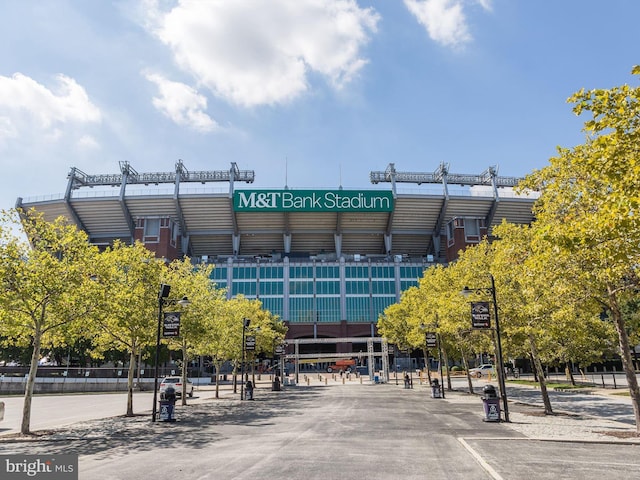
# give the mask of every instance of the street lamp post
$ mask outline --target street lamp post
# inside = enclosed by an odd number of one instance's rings
[[[245,401],[244,393],[245,359],[246,347],[245,343],[246,329],[249,327],[251,320],[247,318],[243,318],[242,339],[242,350],[241,373],[241,392],[240,399]]]
[[[157,325],[156,344],[154,364],[154,388],[152,412],[152,422],[156,422],[157,410],[158,376],[159,366],[159,352],[161,336],[161,327],[163,319],[163,307],[165,306],[178,304],[185,306],[190,303],[186,296],[179,300],[175,299],[168,299],[171,287],[170,285],[165,284],[161,284],[158,296],[158,316]]]
[[[504,414],[506,423],[510,421],[509,416],[508,405],[505,381],[505,374],[502,353],[501,336],[498,309],[496,295],[495,281],[493,275],[489,274],[491,285],[489,288],[477,288],[473,289],[465,286],[462,292],[466,297],[473,292],[479,292],[490,293],[492,297],[492,301],[494,309],[496,340],[496,352],[498,367],[498,371],[497,372],[500,391],[500,395],[502,399]]]
[[[432,326],[436,328],[436,332],[425,332],[425,350],[427,354],[426,362],[428,362],[428,356],[429,348],[434,348],[436,345],[438,349],[438,359],[440,383],[439,387],[443,400],[445,397],[445,392],[443,370],[443,361],[441,343],[441,337],[437,331],[439,322],[437,313],[436,312],[435,325]],[[427,369],[429,382],[431,385],[431,378],[428,364]],[[421,328],[424,330],[428,327],[424,324],[421,324]],[[448,368],[448,364],[447,366],[444,368]]]

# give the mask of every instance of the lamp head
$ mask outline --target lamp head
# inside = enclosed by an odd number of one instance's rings
[[[179,305],[183,306],[187,306],[191,304],[190,300],[186,297],[188,296],[184,296],[182,299],[177,302]]]
[[[461,292],[461,294],[465,297],[469,297],[473,292],[468,286],[465,286]]]
[[[161,284],[159,294],[159,298],[162,299],[168,298],[171,288],[171,286],[167,284]]]

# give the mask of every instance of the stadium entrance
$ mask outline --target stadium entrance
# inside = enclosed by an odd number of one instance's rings
[[[371,337],[367,338],[357,337],[347,337],[345,338],[313,338],[288,340],[287,344],[294,347],[294,352],[284,356],[285,361],[293,361],[295,368],[295,375],[296,383],[299,382],[300,365],[304,362],[310,359],[314,361],[331,363],[341,359],[357,358],[360,366],[366,358],[367,371],[369,376],[370,381],[374,381],[376,368],[376,357],[380,357],[380,370],[379,381],[383,383],[388,382],[389,376],[389,361],[388,344],[385,338],[377,337]],[[335,353],[300,353],[300,345],[312,345],[326,344],[355,343],[360,343],[366,340],[367,348],[367,352]],[[373,346],[377,343],[382,344],[379,351]]]

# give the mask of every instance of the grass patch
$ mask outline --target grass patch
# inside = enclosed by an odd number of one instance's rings
[[[630,393],[628,390],[624,391],[620,390],[613,393],[611,393],[611,395],[618,396],[630,397]]]
[[[582,384],[572,385],[571,383],[550,381],[546,382],[547,388],[562,389],[570,390],[573,389],[581,389],[594,387],[594,384]],[[509,379],[508,383],[539,387],[539,382],[529,380],[513,379]]]

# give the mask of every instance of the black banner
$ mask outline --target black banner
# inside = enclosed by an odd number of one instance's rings
[[[426,335],[426,348],[435,348],[437,345],[437,337],[435,332],[426,332],[425,337]]]
[[[178,337],[180,334],[180,312],[165,312],[164,315],[163,329],[162,331],[163,337]]]
[[[471,302],[471,308],[472,328],[477,329],[487,329],[491,328],[490,317],[489,302]]]

